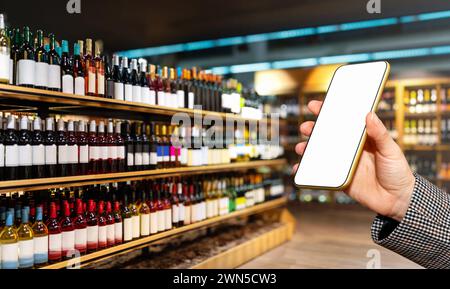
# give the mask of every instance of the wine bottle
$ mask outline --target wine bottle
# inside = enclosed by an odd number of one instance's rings
[[[35,178],[41,178],[45,177],[45,153],[44,136],[41,127],[42,120],[37,116],[33,121],[33,131],[31,139],[32,151],[32,176]]]
[[[158,65],[156,69],[155,79],[153,84],[156,92],[156,104],[159,106],[166,106],[165,101],[166,98],[165,93],[165,87],[163,81],[163,70]]]
[[[75,230],[73,222],[70,216],[71,215],[70,210],[69,204],[67,200],[63,200],[63,215],[61,220],[62,242],[62,255],[64,259],[69,259],[74,255],[75,251]]]
[[[31,33],[29,27],[24,27],[23,32],[23,43],[20,49],[20,53],[18,62],[17,67],[18,71],[17,82],[18,85],[28,87],[34,87],[35,83],[35,62],[34,49],[31,42]]]
[[[78,150],[79,152],[78,145],[78,141],[74,131],[74,127],[75,125],[73,121],[72,120],[68,120],[67,131],[66,141],[67,145],[67,166],[68,168],[67,173],[72,176],[78,174],[78,165],[79,161]]]
[[[125,145],[126,155],[125,153],[126,158],[126,162],[127,166],[126,167],[126,171],[133,171],[135,170],[134,161],[134,146],[133,139],[130,134],[130,125],[128,121],[124,121],[126,122],[122,123],[123,126],[121,130]]]
[[[57,149],[58,161],[57,159],[58,166],[57,164],[58,170],[58,176],[64,177],[68,175],[68,147],[66,133],[65,128],[65,124],[64,119],[60,118],[57,123],[57,132],[56,137]]]
[[[125,161],[126,155],[125,141],[122,136],[121,131],[121,124],[120,122],[116,122],[115,130],[115,134],[114,136],[116,140],[117,161],[117,171],[119,172],[123,172],[125,171],[126,163],[126,159]]]
[[[86,39],[85,44],[86,42],[86,51],[83,58],[84,63],[85,85],[85,94],[88,95],[95,96],[96,94],[96,87],[97,83],[96,78],[96,70],[94,58],[92,52],[92,39]]]
[[[172,188],[171,199],[169,200],[171,204],[172,220],[172,227],[175,228],[179,226],[179,222],[180,206],[178,195],[178,188],[177,190],[178,184],[174,182],[170,185],[172,185]]]
[[[56,262],[61,261],[62,257],[62,240],[61,227],[57,218],[57,210],[56,205],[54,201],[51,201],[49,209],[50,209],[49,218],[47,221],[47,226],[49,234],[49,251],[48,256],[49,262],[53,263]]]
[[[81,254],[85,254],[87,250],[87,226],[84,212],[83,208],[83,204],[81,199],[77,199],[76,202],[76,215],[73,220],[74,227],[75,231],[75,243],[74,245],[76,250]]]
[[[22,204],[20,199],[17,199],[14,208],[14,214],[15,218],[14,225],[16,229],[19,228],[20,225],[22,221]]]
[[[180,227],[184,225],[185,215],[186,215],[185,208],[185,200],[183,192],[183,184],[180,178],[177,183],[177,195],[179,204],[178,206],[179,210],[178,219],[178,223],[177,227]]]
[[[171,81],[169,73],[169,68],[165,66],[164,66],[162,70],[162,79],[164,94],[164,101],[163,99],[164,106],[170,107],[174,107],[173,104],[173,96],[171,86]]]
[[[131,71],[130,80],[132,87],[132,100],[130,100],[134,102],[141,103],[142,101],[141,92],[141,88],[139,79],[138,70],[138,66],[137,59],[132,59],[131,62]]]
[[[12,44],[10,52],[10,59],[11,57],[10,65],[12,68],[10,67],[10,72],[12,81],[10,81],[10,84],[19,85],[18,82],[18,62],[20,59],[21,39],[22,41],[21,36],[20,30],[21,29],[17,28],[13,30],[14,34],[12,42]]]
[[[116,138],[114,134],[114,125],[112,120],[109,120],[108,123],[106,141],[108,153],[108,166],[107,171],[113,173],[117,172],[118,155],[116,142]]]
[[[170,77],[171,97],[171,106],[175,108],[179,108],[180,107],[179,104],[178,85],[177,74],[174,68],[170,68]],[[183,103],[184,101],[184,91],[183,93]]]
[[[32,177],[32,153],[31,138],[29,128],[29,122],[27,116],[22,116],[20,120],[20,130],[18,135],[19,165],[19,179],[27,179]]]
[[[7,34],[7,31],[5,26],[4,15],[0,13],[0,83],[9,84],[10,82],[10,67],[11,63],[10,58],[10,38]]]
[[[73,67],[74,87],[74,93],[77,95],[85,95],[85,77],[83,65],[83,61],[81,57],[81,54],[83,50],[83,41],[79,40],[78,43],[74,43]]]
[[[115,219],[113,214],[112,209],[111,201],[109,200],[107,201],[106,202],[106,214],[105,216],[106,220],[107,240],[107,247],[111,247],[115,245]]]
[[[141,102],[145,104],[151,104],[150,99],[150,91],[148,82],[147,77],[147,67],[146,62],[141,62],[143,63],[140,63],[139,84],[141,88]]]
[[[107,56],[105,54],[103,57],[103,61],[105,69],[105,97],[109,99],[113,99],[114,97],[114,81],[113,74],[111,68],[110,63]]]
[[[95,208],[95,204],[93,200],[89,198],[88,203],[88,211],[86,219],[87,227],[87,251],[90,252],[96,251],[98,248],[98,240],[99,232],[98,219]]]
[[[124,84],[122,81],[122,73],[120,67],[120,59],[118,55],[114,55],[113,58],[113,69],[112,76],[114,84],[114,99],[120,100],[124,100]]]
[[[143,158],[142,151],[143,149],[141,135],[142,135],[141,130],[141,126],[136,122],[135,121],[132,125],[131,136],[133,140],[133,144],[134,148],[133,147],[134,155],[134,169],[138,171],[144,170],[143,169]]]
[[[144,237],[150,235],[150,210],[147,204],[147,196],[145,190],[141,190],[141,201],[139,209],[140,223],[140,235]]]
[[[139,211],[137,205],[136,192],[134,186],[132,189],[129,185],[130,190],[129,188],[131,198],[131,202],[129,204],[129,208],[131,213],[132,223],[132,235],[133,239],[139,238],[140,234],[140,222]]]
[[[29,268],[33,267],[34,262],[33,251],[34,253],[33,244],[33,231],[29,224],[29,213],[25,206],[22,210],[22,220],[21,224],[17,230],[19,251],[18,259],[19,261],[19,268]]]
[[[5,179],[5,147],[4,143],[5,135],[4,126],[3,117],[0,117],[0,181]],[[1,262],[1,257],[0,259],[0,264]],[[0,227],[0,231],[1,233],[1,229]],[[5,217],[6,219],[6,214]]]
[[[122,68],[121,77],[122,75],[121,81],[124,85],[124,100],[127,101],[131,101],[133,100],[132,95],[133,90],[131,81],[130,74],[128,70],[128,58],[126,57],[122,57]]]
[[[48,54],[49,64],[48,88],[50,90],[57,91],[61,91],[61,74],[60,57],[56,49],[56,41],[54,33],[49,35],[50,41],[50,50]]]
[[[89,174],[94,174],[98,173],[99,169],[98,170],[99,156],[100,154],[98,145],[97,141],[96,128],[96,124],[95,120],[91,120],[90,122],[89,129],[88,141],[89,149],[89,171],[88,169]]]
[[[155,83],[154,83],[156,79],[155,78],[155,66],[151,64],[149,66],[149,75],[148,79],[149,93],[149,102],[148,104],[152,105],[156,105],[156,94]]]
[[[105,136],[105,125],[103,121],[100,121],[98,127],[97,139],[98,151],[98,173],[108,173],[108,145],[107,140]]]
[[[103,200],[99,200],[98,205],[98,249],[102,249],[106,248],[107,244],[107,226],[106,213],[104,209],[104,202]]]
[[[185,214],[184,221],[184,225],[188,225],[191,223],[192,217],[192,204],[189,192],[189,186],[187,183],[183,183],[182,189],[183,191],[184,198]]]
[[[102,42],[98,40],[95,43],[95,56],[94,60],[95,64],[96,80],[97,81],[96,86],[96,95],[100,97],[105,97],[105,64],[102,57]]]
[[[165,230],[169,230],[172,229],[172,206],[170,198],[170,192],[169,185],[164,181],[163,185],[162,186],[163,191],[162,191],[164,211],[165,213]]]
[[[120,211],[120,204],[118,200],[114,200],[114,209],[113,213],[114,219],[114,224],[115,244],[121,244],[123,241],[123,226],[122,217]]]
[[[163,204],[161,196],[161,188],[159,184],[157,186],[156,184],[157,197],[156,202],[157,214],[158,228],[158,232],[160,232],[165,231],[166,227],[166,223],[165,218],[166,216],[164,204]]]
[[[133,227],[132,216],[131,212],[129,208],[128,197],[127,193],[124,193],[123,196],[122,216],[123,224],[123,241],[126,242],[131,241],[133,237]]]
[[[163,166],[164,168],[168,168],[173,167],[173,163],[171,162],[170,153],[170,140],[168,137],[167,133],[167,129],[166,125],[161,125],[161,138],[162,144],[163,162]]]
[[[35,54],[35,88],[46,89],[48,88],[49,67],[48,60],[48,56],[47,52],[44,47],[44,39],[42,30],[37,30],[37,38]]]
[[[83,120],[80,120],[78,123],[77,139],[78,153],[79,164],[78,165],[78,174],[83,175],[88,174],[89,168],[89,146],[88,139],[86,131],[86,126]]]
[[[7,130],[5,134],[4,142],[5,146],[5,180],[15,180],[19,177],[18,173],[19,157],[18,138],[16,128],[16,121],[13,115],[9,115],[7,121]]]
[[[142,151],[142,169],[145,170],[149,170],[150,168],[150,141],[148,136],[149,130],[150,132],[149,126],[148,124],[142,123],[141,133]]]
[[[150,213],[150,234],[154,234],[158,232],[158,210],[156,205],[152,188],[149,186],[150,187],[149,194],[148,205]]]
[[[57,153],[56,136],[54,130],[54,120],[51,116],[46,119],[46,124],[45,147],[45,161],[46,173],[46,177],[52,177],[50,178],[56,177],[57,173]]]
[[[6,219],[5,226],[0,233],[1,267],[3,269],[17,269],[19,265],[18,250],[19,249],[18,244],[18,235],[16,230],[13,225],[14,214],[14,210],[8,209],[6,213]]]
[[[149,160],[150,164],[149,165],[149,169],[156,169],[158,163],[157,148],[157,142],[155,132],[155,123],[151,122],[149,126],[147,126],[148,132],[147,130],[147,134],[149,138],[150,153]]]
[[[68,41],[66,40],[62,40],[62,53],[61,60],[62,82],[62,92],[65,93],[73,94],[74,92],[74,80],[73,69],[69,54],[69,50]]]
[[[32,227],[34,238],[33,236],[34,259],[34,264],[38,266],[48,263],[48,244],[49,240],[48,235],[48,231],[47,227],[43,221],[43,208],[40,204],[36,209],[36,219]]]

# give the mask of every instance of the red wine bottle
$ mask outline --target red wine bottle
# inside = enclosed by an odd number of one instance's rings
[[[72,176],[77,174],[78,172],[78,166],[79,160],[78,151],[78,143],[76,135],[75,137],[74,126],[74,122],[71,120],[68,121],[67,132],[67,138],[66,136],[67,143],[67,147],[68,169],[68,175]]]
[[[117,151],[116,138],[114,134],[114,125],[112,120],[109,120],[108,123],[106,140],[108,156],[108,171],[112,173],[118,172],[117,171],[118,155]]]
[[[98,249],[102,249],[106,248],[107,244],[107,228],[106,213],[104,209],[104,201],[100,200],[98,204]]]
[[[150,142],[148,134],[150,130],[148,124],[142,123],[141,135],[142,149],[142,169],[145,170],[149,170],[150,168]]]
[[[86,131],[86,126],[83,120],[80,120],[78,123],[77,139],[78,151],[78,157],[79,161],[78,168],[78,174],[83,175],[88,174],[89,164],[89,150],[88,137]]]
[[[30,134],[28,116],[22,116],[20,120],[20,130],[18,135],[19,163],[19,179],[27,179],[32,177],[32,155],[31,138]]]
[[[143,163],[142,152],[143,146],[142,148],[141,130],[141,126],[136,122],[135,121],[132,125],[132,136],[134,148],[134,164],[135,170],[139,171],[143,170]]]
[[[85,254],[87,249],[87,226],[83,208],[83,203],[81,199],[77,199],[76,202],[76,215],[73,221],[75,229],[75,249],[79,251],[81,255],[82,254]]]
[[[57,135],[56,140],[57,146],[58,162],[57,160],[58,166],[58,175],[62,177],[64,177],[68,175],[68,151],[67,153],[68,147],[66,133],[65,128],[65,124],[64,120],[60,118],[58,121],[57,126]]]
[[[117,171],[120,172],[124,172],[126,166],[125,141],[121,133],[121,123],[117,121],[115,129],[115,133],[117,157]]]
[[[62,53],[61,60],[62,82],[62,92],[65,93],[74,94],[74,80],[72,63],[69,54],[69,48],[68,41],[66,40],[62,40]]]
[[[51,178],[56,177],[57,173],[57,151],[56,138],[54,130],[54,118],[50,117],[46,119],[45,147],[45,158],[46,176]]]
[[[75,247],[75,236],[74,225],[70,216],[70,208],[68,200],[63,200],[63,216],[61,220],[62,242],[62,255],[64,259],[71,258],[74,253]]]
[[[90,252],[96,251],[98,248],[98,236],[99,234],[98,219],[95,208],[95,204],[93,200],[89,198],[88,203],[88,211],[86,219],[87,225],[87,251]]]
[[[110,200],[109,200],[107,201],[106,202],[106,220],[107,240],[107,247],[110,247],[115,245],[115,219],[112,210],[112,205]]]
[[[124,140],[126,153],[126,171],[133,171],[135,170],[134,161],[134,144],[133,139],[130,134],[130,125],[128,121],[125,121],[122,125],[122,136]]]
[[[38,117],[36,117],[33,122],[33,132],[31,141],[32,145],[32,176],[35,178],[41,178],[45,177],[45,154],[44,135],[42,131],[41,124],[41,119]]]
[[[121,213],[120,208],[120,204],[118,200],[115,200],[114,203],[114,209],[113,213],[114,219],[114,228],[115,240],[115,244],[121,244],[123,241],[123,226]]]
[[[4,143],[5,147],[5,180],[16,180],[19,176],[18,172],[19,158],[18,138],[16,128],[16,121],[13,115],[9,115],[7,122],[7,129],[5,133]]]
[[[50,51],[48,52],[49,68],[48,89],[50,90],[57,91],[61,91],[61,74],[60,57],[56,50],[56,41],[54,33],[49,35],[50,41]]]
[[[50,209],[49,218],[46,225],[47,225],[49,236],[49,248],[48,259],[50,263],[57,262],[61,261],[62,257],[62,240],[61,227],[57,218],[57,211],[55,201],[51,201],[49,209]]]
[[[103,121],[100,121],[98,127],[97,139],[98,151],[98,166],[97,164],[98,169],[98,173],[108,173],[108,147],[107,140],[105,134],[105,125]]]
[[[89,127],[88,143],[89,145],[89,174],[94,174],[98,173],[99,150],[98,148],[96,130],[96,124],[95,120],[91,120]]]
[[[155,123],[153,122],[152,121],[148,127],[149,131],[149,133],[148,131],[150,150],[150,162],[149,169],[156,169],[158,161],[157,150],[157,141],[155,133]]]

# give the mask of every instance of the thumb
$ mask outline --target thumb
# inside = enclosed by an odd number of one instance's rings
[[[393,139],[392,139],[383,123],[379,118],[374,112],[370,112],[366,117],[366,129],[368,137],[373,141],[378,152],[384,156],[391,156],[397,153],[399,148]]]

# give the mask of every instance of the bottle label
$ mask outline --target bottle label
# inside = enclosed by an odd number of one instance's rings
[[[111,80],[107,80],[106,83],[106,94],[108,98],[113,99],[114,97],[114,82]]]
[[[169,162],[170,160],[170,146],[166,146],[168,145],[164,146],[163,147],[163,161],[165,162]]]
[[[104,95],[105,93],[105,77],[103,73],[97,73],[97,93],[101,95]]]
[[[35,83],[35,61],[33,60],[26,59],[22,59],[18,61],[18,68],[17,66],[18,73],[18,77],[17,81],[18,85],[34,85]]]
[[[162,91],[158,91],[157,94],[157,105],[164,106],[166,105],[165,100],[165,93]]]
[[[187,165],[188,161],[188,149],[184,147],[183,146],[180,150],[180,163],[183,165]]]
[[[61,253],[62,240],[62,236],[61,233],[56,233],[58,234],[50,234],[49,237],[49,255],[51,251],[51,253],[56,255],[56,254],[60,255]]]
[[[132,93],[133,93],[132,85],[130,84],[125,84],[124,87],[124,100],[127,101],[133,101]]]
[[[75,248],[75,231],[71,230],[73,231],[63,232],[62,233],[62,248],[63,256],[67,256],[67,253],[73,253],[68,251],[73,251]]]
[[[191,205],[189,206],[185,206],[185,213],[184,220],[184,224],[190,224],[192,219],[191,220],[192,216],[191,218],[191,211],[192,207]]]
[[[100,147],[96,146],[93,145],[89,147],[89,159],[92,160],[98,160],[99,158],[99,148]]]
[[[154,90],[150,90],[149,93],[149,103],[147,104],[154,105],[156,104],[156,92]]]
[[[133,228],[132,219],[130,218],[127,218],[123,219],[123,239],[124,241],[128,241],[132,240],[133,236]]]
[[[158,161],[157,153],[155,152],[150,152],[150,165],[156,165]]]
[[[165,229],[167,230],[172,228],[172,214],[171,209],[167,209],[163,212],[165,212]]]
[[[165,231],[166,226],[165,217],[165,211],[163,210],[159,210],[158,212],[157,210],[157,214],[158,230],[159,232],[164,231]]]
[[[67,150],[68,146],[66,145],[59,145],[58,148],[58,164],[66,164],[68,163],[68,159]]]
[[[100,157],[101,159],[106,160],[108,159],[108,146],[101,146],[100,149],[101,154]]]
[[[33,246],[34,244],[33,239],[29,239],[31,240],[20,240],[19,243],[19,257],[18,255],[19,261],[19,268],[25,268],[32,267],[33,265],[34,257],[33,259],[34,251]]]
[[[221,98],[222,108],[228,109],[231,108],[228,103],[229,98],[230,98],[229,94],[223,93],[222,92]]]
[[[220,215],[225,215],[229,213],[228,204],[229,206],[229,199],[226,197],[224,197],[220,199],[219,206],[219,211]]]
[[[119,100],[124,100],[124,84],[119,82],[114,82],[114,99]]]
[[[117,149],[117,158],[120,159],[125,159],[125,146],[118,146]]]
[[[213,201],[211,200],[207,200],[206,203],[206,217],[209,218],[213,217]]]
[[[113,160],[117,159],[118,157],[118,152],[117,148],[119,147],[116,146],[109,146],[108,148],[107,146],[108,152],[108,158],[112,159]]]
[[[87,244],[87,228],[84,228],[80,229],[76,229],[75,232],[75,248],[82,251],[86,250]]]
[[[73,94],[74,92],[74,80],[72,75],[67,74],[62,76],[62,92],[64,93]]]
[[[127,155],[127,165],[129,166],[133,166],[134,164],[134,154],[132,152],[128,152]]]
[[[9,59],[9,84],[15,84],[13,83],[14,81],[14,76],[13,78],[14,72],[14,67],[13,60],[11,59]],[[1,249],[0,251],[1,253]]]
[[[170,99],[170,107],[176,108],[180,107],[178,105],[178,97],[177,93],[174,93],[169,96],[171,96]]]
[[[132,216],[132,234],[133,238],[138,238],[140,235],[140,220],[139,216]]]
[[[178,218],[179,222],[183,222],[185,219],[185,213],[186,215],[185,211],[186,211],[184,204],[180,203],[178,207],[179,207],[179,211]]]
[[[164,151],[163,146],[157,146],[157,161],[158,163],[162,163],[163,161]]]
[[[4,167],[5,163],[5,147],[1,142],[0,144],[0,167]]]
[[[107,244],[114,244],[115,242],[115,224],[109,224],[106,226],[107,236]]]
[[[52,88],[61,89],[61,69],[59,65],[49,65],[49,76],[48,80],[49,82],[48,87]]]
[[[90,248],[96,248],[98,245],[99,230],[99,226],[97,225],[93,226],[88,226],[87,229],[87,247]]]
[[[45,146],[42,144],[38,145],[33,145],[32,148],[32,165],[44,165],[45,163]]]
[[[89,146],[87,145],[81,145],[83,146],[79,146],[79,162],[82,163],[89,163]]]
[[[96,94],[96,78],[95,67],[91,66],[88,71],[88,92],[92,94]]]
[[[34,237],[33,239],[34,245],[33,243],[34,249],[34,263],[39,264],[46,263],[48,260],[48,247],[49,239],[47,234],[46,236]]]
[[[27,144],[28,145],[20,145],[19,148],[19,166],[31,166],[32,164],[32,149],[31,145]]]
[[[191,207],[191,222],[193,223],[197,221],[198,210],[198,206],[200,205],[197,204],[193,204]]]
[[[177,93],[177,99],[178,107],[180,108],[184,108],[185,106],[185,92],[182,90],[178,90]]]
[[[132,86],[132,101],[134,102],[138,102],[138,103],[142,102],[141,91],[141,87],[136,85]]]
[[[11,244],[3,244],[0,246],[2,259],[1,262],[2,269],[17,269],[19,264],[18,263],[18,249],[19,251],[18,243],[15,243]]]
[[[138,153],[137,151],[134,155],[134,164],[137,166],[144,164],[143,163],[142,153],[140,152]]]
[[[122,226],[123,226],[122,222],[117,222],[115,223],[114,224],[114,229],[115,243],[120,243],[122,242],[123,234],[123,230]]]
[[[0,79],[10,81],[10,59],[9,55],[3,52],[1,53],[0,54]]]
[[[69,145],[71,146],[67,146],[67,160],[69,164],[77,164],[78,162],[78,145]]]
[[[76,77],[75,80],[75,86],[74,93],[77,95],[85,95],[85,81],[84,77]]]
[[[145,104],[150,104],[150,91],[148,87],[144,86],[145,87],[141,87],[141,102]]]
[[[36,62],[35,65],[35,85],[41,87],[48,87],[49,66],[48,63],[40,62]]]
[[[188,95],[188,107],[189,109],[193,109],[194,107],[194,94],[193,92],[189,92]]]
[[[172,208],[172,222],[174,223],[178,223],[179,221],[179,205],[173,205]]]
[[[45,164],[48,165],[52,165],[57,163],[57,148],[56,144],[52,144],[54,145],[49,145],[45,146]]]
[[[98,242],[100,247],[105,247],[107,244],[107,226],[99,226],[98,231]]]
[[[141,236],[148,236],[150,233],[150,214],[141,214],[140,217],[140,232]]]
[[[150,164],[150,153],[148,152],[143,152],[142,155],[142,164],[145,166]]]
[[[158,231],[158,213],[156,212],[152,212],[154,213],[150,213],[150,233],[153,234],[157,233]]]
[[[5,166],[8,167],[17,167],[19,163],[19,149],[17,144],[13,145],[6,145],[5,148]]]

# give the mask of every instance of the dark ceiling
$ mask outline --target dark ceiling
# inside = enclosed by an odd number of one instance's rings
[[[196,0],[184,1],[161,1],[143,0],[113,1],[81,0],[81,14],[69,14],[66,10],[67,0],[42,0],[38,1],[10,0],[1,0],[0,12],[6,13],[8,21],[14,26],[28,25],[35,29],[41,28],[48,32],[55,32],[58,38],[64,38],[72,41],[89,37],[104,40],[106,49],[111,51],[223,37],[272,31],[299,27],[379,18],[450,9],[450,1],[434,0],[381,0],[382,14],[370,14],[366,12],[367,0],[231,0],[219,1],[215,0],[205,1]]]

